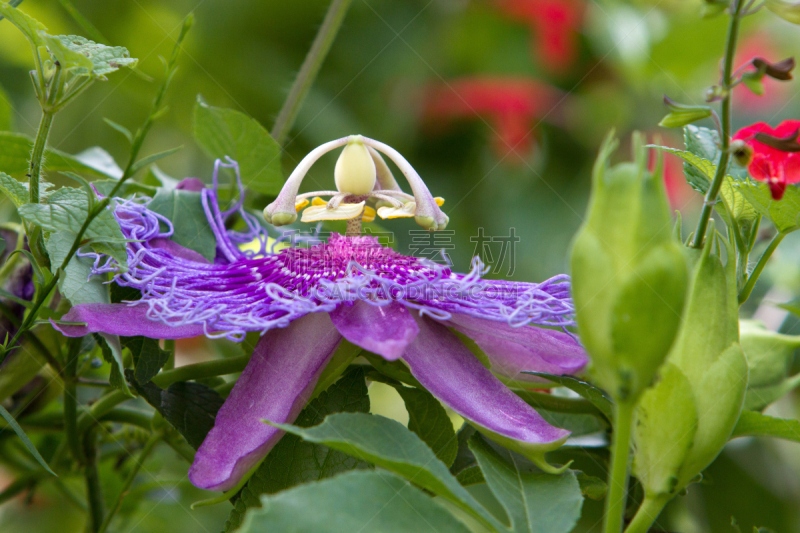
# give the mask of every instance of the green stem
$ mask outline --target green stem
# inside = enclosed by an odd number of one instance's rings
[[[521,397],[525,402],[534,407],[541,408],[554,412],[576,414],[586,414],[605,419],[604,415],[590,402],[584,399],[570,398],[562,397],[547,393],[543,393],[532,391],[517,391],[517,395]]]
[[[35,140],[31,155],[29,174],[29,203],[40,203],[39,187],[43,158],[53,119],[53,113],[47,110],[43,110],[42,116]]]
[[[652,498],[646,496],[633,519],[624,533],[647,533],[663,509],[666,504],[670,501],[671,497],[667,496],[659,496]]]
[[[89,506],[89,520],[87,530],[92,533],[97,533],[102,523],[105,512],[102,488],[97,467],[97,450],[96,443],[97,437],[95,431],[91,430],[84,436],[84,451],[85,459],[84,473],[86,482],[87,494],[87,499]]]
[[[749,297],[766,264],[780,243],[787,234],[788,233],[778,233],[771,241],[759,260],[756,266],[748,278],[739,295],[738,301],[741,306]]]
[[[249,356],[240,356],[181,366],[171,370],[163,371],[153,378],[152,382],[160,387],[164,388],[176,382],[201,379],[242,372],[250,358]]]
[[[709,220],[720,189],[726,174],[730,155],[731,105],[731,93],[733,64],[739,27],[742,0],[733,0],[731,7],[731,17],[727,35],[722,84],[725,94],[721,106],[721,151],[715,176],[707,192],[701,214],[692,244],[695,249],[702,249]]]
[[[128,493],[130,488],[144,463],[156,445],[161,440],[162,434],[156,431],[148,440],[139,454],[136,461],[124,482],[114,505],[106,516],[99,528],[98,533],[104,533],[112,520],[121,507],[123,500]]]
[[[611,459],[608,482],[608,493],[606,497],[604,528],[604,533],[620,533],[622,526],[622,522],[627,500],[627,489],[629,473],[630,440],[634,407],[634,402],[619,402],[614,404],[614,431],[612,440]]]
[[[65,369],[64,380],[64,424],[67,442],[74,458],[79,463],[83,462],[83,456],[80,441],[80,437],[77,431],[77,389],[76,382],[77,364],[79,356],[81,343],[81,338],[69,340],[69,347]]]
[[[114,408],[99,418],[99,421],[106,422],[112,422],[126,424],[140,427],[148,431],[152,430],[152,415],[140,411],[135,409],[121,408]]]
[[[299,110],[313,83],[333,43],[352,0],[333,0],[330,5],[320,28],[305,59],[273,126],[271,134],[279,145],[283,145],[297,117]]]

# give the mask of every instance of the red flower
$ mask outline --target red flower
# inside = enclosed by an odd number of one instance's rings
[[[514,19],[525,22],[531,29],[533,34],[532,47],[534,56],[539,58],[549,70],[560,73],[569,68],[574,62],[577,56],[577,34],[581,21],[584,5],[581,0],[496,0],[501,10]]]
[[[734,135],[733,140],[742,140],[753,150],[752,157],[748,166],[749,173],[754,179],[768,183],[773,199],[780,200],[784,194],[787,184],[800,182],[800,152],[779,149],[781,144],[796,144],[797,137],[800,132],[800,120],[786,120],[774,129],[767,124],[762,122],[756,123],[740,130]],[[777,142],[769,142],[770,137]]]
[[[524,154],[530,151],[532,143],[531,135],[536,120],[549,113],[559,102],[561,94],[558,90],[530,79],[508,78],[467,78],[450,82],[445,86],[437,86],[429,89],[425,97],[424,112],[425,118],[434,124],[443,120],[484,117],[496,132],[495,149],[500,158],[512,153]]]

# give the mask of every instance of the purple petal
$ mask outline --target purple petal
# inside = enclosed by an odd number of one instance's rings
[[[175,187],[178,190],[183,190],[195,192],[200,192],[205,186],[203,182],[199,178],[193,177],[183,178]]]
[[[510,390],[483,365],[456,336],[444,326],[427,318],[417,319],[420,332],[403,356],[413,375],[428,391],[459,414],[483,430],[488,430],[490,437],[520,441],[530,448],[536,448],[539,452],[556,447],[569,435],[568,431],[551,426],[531,407]]]
[[[51,320],[53,327],[68,337],[78,337],[97,332],[115,335],[130,336],[144,336],[160,339],[177,339],[200,336],[204,334],[203,325],[172,325],[151,319],[147,317],[148,306],[144,305],[129,306],[128,304],[108,304],[90,303],[73,306],[60,320],[67,322],[86,322],[85,326],[57,324]]]
[[[169,252],[172,256],[190,261],[208,264],[210,262],[199,253],[193,250],[184,247],[167,238],[158,237],[150,240],[149,243],[153,248],[159,248]]]
[[[588,356],[581,344],[570,335],[565,332],[531,326],[514,327],[505,322],[491,321],[453,312],[451,319],[443,323],[456,329],[473,340],[486,353],[492,364],[492,372],[516,381],[540,381],[533,376],[519,373],[523,371],[531,371],[544,372],[557,375],[579,373],[588,363]]]
[[[225,491],[235,486],[247,472],[259,462],[282,436],[283,432],[261,421],[266,420],[281,423],[292,423],[306,403],[323,369],[341,341],[341,336],[332,323],[327,313],[312,313],[292,322],[288,327],[269,331],[259,341],[247,366],[217,415],[215,424],[199,449],[189,472],[189,478],[195,486],[210,490]]]
[[[414,339],[419,332],[419,328],[406,307],[399,303],[394,302],[381,306],[377,306],[361,301],[357,301],[352,305],[342,304],[330,314],[333,323],[344,338],[356,345],[382,356],[388,360],[395,360],[401,357],[407,347]]]

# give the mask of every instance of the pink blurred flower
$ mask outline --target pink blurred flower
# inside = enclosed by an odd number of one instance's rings
[[[582,0],[495,0],[500,10],[515,20],[522,21],[529,26],[533,34],[531,45],[533,55],[541,61],[548,70],[555,73],[562,73],[574,64],[578,54],[577,34],[580,26],[585,5]]]
[[[542,84],[534,80],[522,78],[483,78],[475,77],[451,81],[446,85],[430,86],[426,92],[423,113],[426,120],[432,123],[483,117],[495,131],[494,149],[499,158],[503,158],[513,153],[523,157],[531,152],[533,144],[532,132],[538,120],[545,116],[557,105],[561,98],[560,91],[550,86]]]
[[[678,157],[665,153],[663,163],[664,181],[670,207],[674,210],[684,210],[699,207],[701,197],[688,183],[685,177],[683,167],[683,161]],[[649,154],[648,167],[651,172],[655,169],[657,158],[657,154],[655,150],[650,150]],[[673,147],[678,147],[680,143],[665,141],[660,135],[655,139],[655,144]]]
[[[733,104],[735,109],[751,114],[756,114],[765,112],[783,105],[789,96],[789,85],[766,76],[762,80],[765,92],[763,96],[756,95],[743,85],[733,90]],[[762,31],[749,36],[740,43],[735,58],[735,65],[742,66],[756,57],[762,57],[772,61],[782,57],[781,52],[777,50],[768,34]],[[756,70],[751,65],[748,70]]]

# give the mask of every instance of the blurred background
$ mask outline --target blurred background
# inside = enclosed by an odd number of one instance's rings
[[[443,247],[459,271],[467,270],[476,253],[493,268],[490,276],[535,281],[566,271],[569,242],[581,222],[588,197],[590,170],[601,139],[613,127],[624,141],[635,128],[646,132],[650,140],[681,147],[681,132],[659,128],[664,93],[686,104],[703,104],[705,88],[717,82],[726,18],[701,19],[701,0],[355,0],[284,149],[285,174],[315,145],[347,134],[360,133],[394,146],[415,166],[435,195],[445,197],[450,231],[431,239],[407,218],[383,222],[402,251],[426,256]],[[199,93],[209,104],[241,110],[270,128],[328,6],[324,0],[303,1],[185,0],[74,0],[74,6],[113,44],[127,47],[147,77],[126,70],[95,86],[57,117],[50,138],[51,147],[75,154],[98,144],[122,162],[129,151],[126,140],[103,122],[104,116],[133,130],[144,120],[164,69],[158,56],[169,56],[184,17],[193,10],[196,17],[167,98],[169,110],[150,133],[143,154],[183,145],[183,150],[157,164],[169,176],[210,178],[211,163],[192,138],[192,108]],[[762,525],[781,533],[800,531],[800,445],[742,439],[731,444],[709,471],[705,481],[674,502],[660,523],[666,531],[735,533],[734,516],[742,533]],[[140,505],[123,509],[125,531],[219,531],[230,508],[224,505],[190,512],[188,504],[205,496],[189,485],[184,469],[165,449],[145,465],[151,482],[134,486],[147,495]],[[27,72],[31,67],[30,46],[11,24],[0,21],[0,97],[9,103],[13,130],[33,135],[41,115]],[[23,495],[0,506],[0,531],[80,531],[82,519],[56,486],[46,486],[30,497]],[[800,333],[772,304],[800,293],[800,238],[795,234],[786,239],[758,289],[765,302],[748,310],[787,332]],[[758,55],[774,61],[795,54],[800,47],[800,29],[764,12],[745,19],[736,65]],[[798,118],[798,84],[767,81],[765,96],[756,97],[740,86],[734,100],[734,130],[761,119],[774,125],[785,118]],[[684,183],[680,161],[667,155],[665,178],[672,206],[683,212],[684,234],[690,231],[702,199]],[[20,8],[44,23],[52,34],[83,32],[58,0],[26,0]],[[324,158],[310,173],[308,188],[330,189],[335,155]],[[375,410],[397,417],[404,415],[388,391],[374,388]],[[196,341],[181,346],[185,357],[208,357],[227,348]],[[600,503],[587,500],[580,531],[599,531]],[[798,417],[796,395],[772,407],[784,417]],[[254,197],[249,202],[260,210],[270,199]],[[112,495],[116,476],[104,478]],[[617,157],[627,157],[626,142]],[[0,488],[12,479],[0,476]]]

